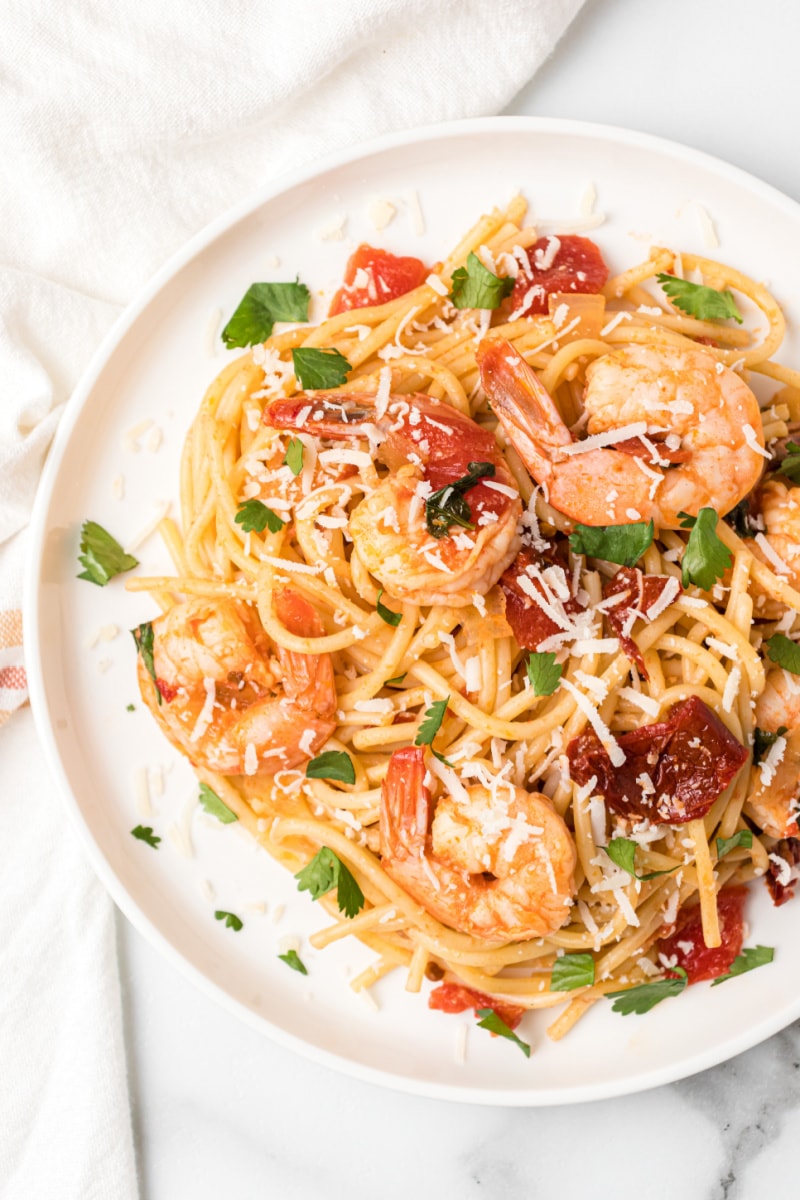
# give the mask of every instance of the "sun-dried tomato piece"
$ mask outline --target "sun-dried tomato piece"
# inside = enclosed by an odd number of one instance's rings
[[[662,433],[646,434],[648,441],[655,445],[659,458],[664,462],[675,464],[686,462],[692,458],[691,450],[682,448],[672,449],[668,448],[665,443],[668,434]],[[633,437],[614,443],[613,448],[630,456],[641,458],[645,460],[653,467],[659,465],[653,461],[652,454],[640,437]]]
[[[532,589],[545,600],[545,590],[540,581],[527,574],[526,568],[534,563],[541,563],[544,557],[544,566],[563,565],[557,562],[554,554],[547,551],[538,556],[530,547],[524,547],[501,577],[499,583],[505,598],[505,616],[520,647],[529,650],[537,650],[541,643],[564,630],[528,592]],[[572,597],[563,602],[564,611],[569,615],[582,611],[583,607],[576,598]],[[524,587],[519,583],[523,579]]]
[[[721,946],[714,948],[707,947],[703,937],[700,905],[683,909],[679,912],[674,932],[656,943],[659,953],[687,972],[689,983],[713,979],[727,972],[741,951],[744,937],[743,905],[748,891],[743,887],[730,887],[723,890],[716,896],[721,938]]]
[[[165,701],[169,704],[175,697],[179,690],[178,686],[174,686],[170,684],[165,680],[159,677],[155,682],[158,690]]]
[[[511,311],[527,314],[544,313],[548,311],[548,294],[561,292],[599,293],[608,279],[609,272],[598,246],[590,239],[574,235],[564,235],[560,237],[543,237],[527,250],[529,271],[519,271],[510,300]]]
[[[619,638],[627,657],[634,662],[645,679],[649,678],[641,652],[630,634],[632,614],[640,615],[647,621],[647,612],[661,597],[670,580],[670,576],[646,575],[636,567],[621,567],[615,576],[603,585],[603,595],[606,600],[613,595],[623,597],[606,612],[608,623]],[[684,590],[676,579],[678,586],[677,596]]]
[[[428,1003],[430,1008],[449,1013],[458,1013],[473,1008],[477,1014],[478,1009],[491,1008],[503,1022],[513,1031],[518,1025],[526,1012],[525,1008],[501,1001],[464,985],[448,981],[431,990]]]
[[[674,824],[681,824],[704,816],[748,759],[749,753],[728,730],[712,710],[695,696],[671,707],[666,720],[620,735],[616,740],[625,754],[625,763],[616,768],[594,730],[587,730],[569,743],[567,750],[572,780],[583,786],[596,776],[595,789],[616,813],[635,820],[647,819]]]
[[[328,315],[333,316],[345,311],[384,304],[403,295],[419,286],[428,275],[428,269],[421,260],[410,256],[397,256],[385,250],[361,244],[351,256],[346,266],[343,287],[334,295]]]
[[[790,871],[800,860],[800,839],[793,837],[782,839],[773,847],[770,858],[770,864],[765,879],[769,891],[775,906],[780,906],[793,898],[795,889],[798,882],[796,878],[792,878],[785,882],[780,881],[787,869]],[[779,859],[783,860],[784,866],[773,860],[772,855]]]

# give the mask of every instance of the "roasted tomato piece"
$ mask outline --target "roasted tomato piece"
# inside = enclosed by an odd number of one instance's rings
[[[419,286],[429,274],[429,270],[422,261],[414,257],[399,257],[385,250],[363,244],[351,255],[346,267],[343,287],[335,294],[328,315],[333,316],[349,310],[384,304],[403,295]]]
[[[609,272],[598,246],[588,238],[572,235],[564,235],[560,237],[550,236],[541,238],[526,251],[530,270],[520,272],[516,279],[510,302],[511,310],[519,315],[544,313],[548,312],[548,294],[562,292],[599,293],[608,279]]]
[[[618,637],[628,658],[635,663],[644,678],[648,677],[643,658],[637,644],[630,635],[633,623],[638,616],[648,621],[648,611],[655,606],[669,587],[674,594],[671,599],[677,598],[683,590],[678,580],[668,576],[645,575],[639,568],[621,567],[617,574],[603,585],[603,595],[605,599],[615,596],[620,597],[620,601],[606,611],[606,616],[609,624]]]
[[[674,464],[686,462],[692,458],[692,452],[687,448],[679,447],[673,450],[666,445],[666,438],[670,435],[663,433],[646,434],[648,442],[654,444],[659,459],[663,462]],[[615,443],[613,448],[630,456],[644,459],[653,466],[659,465],[653,461],[652,452],[640,437],[632,437]]]
[[[770,863],[765,880],[775,906],[780,906],[793,898],[797,880],[793,875],[792,869],[800,860],[800,838],[789,837],[781,840],[774,846],[770,854]]]
[[[429,997],[429,1008],[449,1013],[458,1013],[473,1008],[476,1013],[479,1009],[490,1008],[512,1031],[518,1026],[525,1013],[525,1008],[499,1001],[485,994],[461,984],[449,982],[440,985],[432,990]]]
[[[594,776],[596,792],[603,794],[608,805],[618,814],[636,820],[647,819],[673,824],[681,824],[704,816],[748,759],[749,752],[728,730],[712,710],[694,695],[670,708],[666,720],[620,735],[616,740],[625,755],[625,762],[616,768],[594,730],[587,730],[569,743],[567,751],[572,779],[584,787]]]
[[[721,938],[721,946],[714,948],[707,947],[703,938],[700,905],[680,910],[674,932],[668,937],[659,940],[657,946],[659,953],[669,960],[675,959],[674,966],[683,968],[686,972],[690,983],[713,979],[727,972],[734,960],[741,952],[744,934],[743,907],[747,891],[745,887],[730,887],[723,890],[716,896]]]
[[[562,627],[550,616],[530,593],[534,592],[546,602],[544,588],[541,582],[528,573],[527,567],[540,562],[539,556],[530,548],[524,547],[501,577],[499,583],[505,598],[505,616],[520,647],[529,650],[535,650],[547,639],[562,631]],[[564,601],[564,610],[568,615],[582,610],[582,606],[576,598]],[[554,558],[541,563],[544,567],[558,565]]]

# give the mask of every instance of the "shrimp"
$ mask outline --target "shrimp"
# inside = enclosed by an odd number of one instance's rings
[[[574,893],[575,846],[567,826],[544,795],[528,792],[502,779],[492,791],[480,786],[466,789],[467,800],[445,794],[439,798],[431,823],[431,803],[422,748],[411,747],[394,751],[382,789],[380,821],[381,862],[390,877],[437,919],[456,930],[487,941],[502,943],[546,936],[566,923]]]
[[[141,652],[138,659],[138,678],[141,694],[168,739],[196,765],[225,774],[272,775],[281,770],[294,767],[317,753],[336,727],[336,694],[331,656],[296,653],[271,644],[255,618],[230,600],[193,599],[176,605],[152,622],[152,655],[155,683]],[[286,589],[276,594],[276,615],[291,633],[305,637],[321,636],[325,631],[311,605],[296,592]]]
[[[767,554],[757,540],[749,540],[747,544],[754,556],[767,565],[794,588],[800,588],[800,487],[793,487],[776,478],[770,478],[758,489],[757,498],[763,520],[764,536],[774,555]],[[754,601],[758,616],[768,619],[778,619],[786,610],[786,606],[765,595],[756,584],[751,589],[755,597]]]
[[[555,509],[585,525],[623,524],[652,519],[661,528],[679,528],[681,512],[696,515],[703,506],[712,506],[723,516],[756,485],[764,465],[763,434],[759,404],[753,392],[736,374],[703,349],[668,346],[628,346],[594,360],[587,369],[584,402],[590,436],[634,426],[632,433],[617,444],[583,451],[563,421],[554,402],[532,370],[507,340],[484,340],[476,352],[483,386],[507,436]],[[650,456],[642,458],[638,441]]]
[[[800,836],[797,820],[800,791],[800,682],[781,668],[772,668],[767,675],[766,686],[756,702],[756,720],[758,728],[768,733],[777,734],[780,729],[785,732],[762,757],[761,762],[752,768],[748,801],[756,821],[767,834],[777,838]]]
[[[520,543],[517,528],[522,509],[518,488],[492,433],[445,403],[422,394],[391,397],[383,416],[370,395],[317,395],[272,403],[264,412],[265,424],[278,428],[302,429],[330,439],[369,437],[377,457],[389,468],[389,474],[360,502],[349,518],[349,533],[361,564],[377,579],[390,597],[425,605],[442,604],[457,607],[469,605],[475,592],[486,594],[514,558]],[[454,517],[434,523],[425,502],[438,494]]]

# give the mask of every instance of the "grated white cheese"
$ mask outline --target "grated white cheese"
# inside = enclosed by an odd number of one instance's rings
[[[216,695],[216,685],[214,679],[206,676],[203,681],[205,692],[205,700],[194,727],[190,736],[190,742],[195,743],[203,735],[211,723]]]
[[[462,1067],[466,1061],[466,1046],[468,1030],[468,1026],[464,1023],[460,1023],[455,1030],[454,1037],[453,1055],[455,1064]]]
[[[768,460],[771,460],[772,456],[765,448],[760,445],[755,429],[748,423],[744,423],[742,429],[747,445],[754,451]]]
[[[740,688],[742,674],[740,666],[734,666],[730,672],[724,690],[722,700],[722,706],[724,711],[730,713]]]
[[[152,817],[153,813],[149,783],[148,771],[147,767],[136,767],[133,774],[133,786],[137,813],[141,816],[147,818]]]
[[[792,573],[791,569],[783,559],[776,552],[764,534],[759,532],[755,537],[756,543],[762,551],[765,556],[775,569],[778,574],[791,575]]]
[[[378,197],[373,197],[369,203],[368,212],[369,218],[375,229],[380,231],[387,227],[393,219],[396,213],[396,206],[386,199]]]
[[[647,433],[647,423],[642,421],[629,424],[620,428],[589,436],[582,440],[569,445],[558,447],[561,453],[567,455],[585,453],[594,449],[609,446]]]
[[[696,214],[701,235],[703,239],[705,246],[710,249],[714,249],[718,247],[720,243],[714,222],[707,210],[695,200],[692,204]]]
[[[618,693],[621,699],[625,699],[630,703],[637,707],[646,714],[652,717],[657,717],[660,711],[660,705],[657,700],[631,687],[621,687]]]
[[[511,486],[492,480],[482,480],[484,486],[491,490],[495,491],[513,499],[519,499],[519,491]]]
[[[777,767],[782,761],[786,750],[787,742],[785,736],[779,736],[770,747],[767,754],[758,765],[762,784],[767,787],[772,783]]]
[[[611,333],[624,320],[631,320],[633,315],[629,312],[624,310],[616,313],[601,330],[601,336],[604,337]]]
[[[348,218],[347,214],[336,214],[325,226],[318,230],[318,236],[323,241],[339,241],[343,239]]]
[[[171,505],[169,501],[159,502],[156,514],[132,539],[128,541],[124,548],[126,553],[131,553],[139,548],[156,530],[161,521],[168,515]]]
[[[566,689],[574,698],[579,708],[584,712],[598,737],[606,750],[613,765],[618,767],[624,764],[626,757],[618,742],[600,716],[598,711],[587,697],[567,679],[561,678],[560,686]]]
[[[125,480],[123,474],[119,474],[112,480],[112,492],[114,499],[121,501],[124,497],[125,487]]]
[[[432,288],[434,292],[443,297],[448,295],[448,289],[447,287],[439,275],[435,273],[432,273],[426,278],[425,283]]]
[[[426,229],[417,189],[410,189],[406,194],[406,201],[412,229],[414,233],[418,236],[424,235]]]
[[[680,593],[680,587],[678,579],[674,577],[670,577],[661,594],[645,611],[645,615],[648,621],[653,621],[659,616],[673,603]]]

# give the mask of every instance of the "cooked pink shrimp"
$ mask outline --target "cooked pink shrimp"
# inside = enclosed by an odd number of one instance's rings
[[[141,694],[166,736],[196,764],[224,774],[271,774],[296,766],[316,753],[335,729],[336,695],[330,656],[298,653],[271,644],[256,618],[230,600],[193,599],[176,605],[152,622],[152,659],[156,682],[150,675],[143,653],[139,654],[138,677]],[[286,588],[275,596],[277,617],[291,633],[304,637],[320,637],[325,631],[311,605],[297,593]]]
[[[425,783],[426,773],[423,748],[410,747],[394,751],[382,789],[380,824],[381,863],[388,874],[434,917],[454,929],[488,941],[504,943],[549,935],[566,922],[574,892],[575,847],[570,831],[545,796],[502,782],[493,793],[483,787],[467,788],[468,804],[446,794],[438,799],[431,824],[431,795]]]
[[[757,506],[763,519],[764,537],[774,554],[767,554],[757,540],[748,540],[747,545],[755,557],[762,561],[795,589],[800,588],[800,487],[791,486],[779,478],[768,478],[756,493]],[[756,615],[761,618],[776,619],[787,610],[784,605],[763,594],[757,585],[752,585],[751,590],[755,597]]]
[[[391,396],[384,416],[378,415],[374,397],[359,394],[327,396],[319,393],[270,404],[263,415],[265,424],[280,429],[301,429],[322,437],[339,439],[371,436],[376,456],[389,467],[389,475],[361,501],[350,517],[349,530],[356,556],[392,598],[424,604],[468,605],[474,593],[486,594],[516,555],[519,544],[517,525],[522,512],[517,486],[492,434],[447,404],[423,395]],[[432,529],[425,500],[470,475],[477,466],[483,472],[470,484],[453,490],[449,510],[458,509],[461,515]]]
[[[748,801],[757,822],[766,833],[777,838],[800,836],[797,820],[800,794],[800,682],[780,668],[772,668],[767,675],[766,687],[756,702],[756,726],[765,732],[775,734],[783,728],[784,734],[762,755],[761,762],[753,767],[750,780],[751,790]]]
[[[659,527],[679,528],[681,511],[696,515],[703,506],[712,506],[723,516],[756,485],[764,464],[762,423],[757,399],[741,378],[703,349],[668,346],[628,346],[597,359],[588,366],[584,402],[589,436],[635,427],[614,449],[611,444],[583,452],[562,419],[555,404],[532,369],[508,341],[497,338],[481,342],[477,354],[483,386],[508,437],[556,510],[585,525],[623,524],[652,519]],[[650,441],[635,445],[642,434]],[[642,447],[651,457],[641,457]]]

